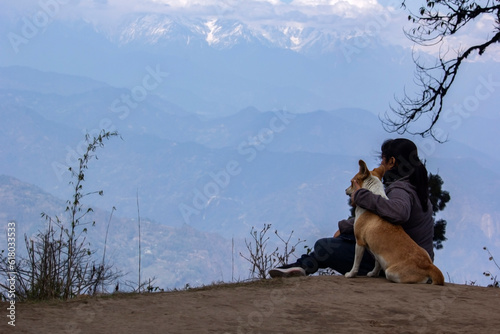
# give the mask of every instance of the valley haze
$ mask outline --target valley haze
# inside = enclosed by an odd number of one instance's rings
[[[414,68],[413,53],[426,51],[414,49],[402,32],[408,15],[395,1],[209,1],[202,4],[195,1],[100,1],[40,0],[0,4],[0,222],[16,221],[20,234],[32,235],[45,226],[39,213],[64,216],[65,201],[70,195],[68,166],[73,166],[85,148],[84,134],[97,135],[100,130],[117,131],[122,136],[105,143],[88,169],[84,186],[87,191],[104,190],[104,196],[88,197],[88,205],[95,208],[96,227],[89,229],[89,240],[100,253],[104,246],[103,234],[111,212],[115,206],[107,247],[110,261],[132,281],[138,266],[137,203],[139,199],[142,225],[143,277],[155,277],[160,288],[176,288],[249,278],[249,265],[238,253],[246,253],[245,240],[249,241],[251,228],[272,224],[272,229],[305,241],[300,245],[312,247],[317,238],[334,235],[338,221],[350,215],[344,191],[361,158],[372,168],[379,163],[380,144],[386,139],[400,135],[384,131],[380,120],[398,95],[419,90],[413,83]],[[486,245],[495,256],[500,256],[499,164],[500,60],[498,48],[464,65],[449,95],[437,129],[438,138],[448,140],[442,145],[429,138],[406,136],[416,142],[430,172],[440,174],[452,199],[439,217],[448,221],[444,248],[436,251],[436,264],[452,283],[475,282],[483,286],[491,282],[481,274],[496,269],[483,249]],[[461,37],[464,42],[488,32],[486,18]],[[429,50],[424,56],[432,60],[436,50]],[[5,238],[0,238],[0,249],[5,248]]]

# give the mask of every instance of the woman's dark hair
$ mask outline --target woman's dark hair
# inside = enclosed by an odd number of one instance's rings
[[[428,208],[429,191],[428,188],[428,174],[425,166],[418,157],[418,151],[416,145],[410,140],[402,138],[386,140],[382,145],[381,149],[383,158],[387,160],[394,156],[396,163],[387,176],[390,177],[392,176],[393,180],[406,176],[409,176],[409,182],[415,187],[422,207],[425,212]]]

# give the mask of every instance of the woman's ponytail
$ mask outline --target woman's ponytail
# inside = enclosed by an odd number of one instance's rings
[[[384,142],[381,149],[382,153],[382,157],[387,159],[394,157],[396,161],[395,168],[394,166],[388,174],[393,181],[403,177],[408,176],[410,182],[415,188],[423,210],[427,212],[428,208],[429,193],[428,184],[428,173],[426,168],[418,156],[418,151],[416,146],[412,141],[402,138],[397,139],[391,139]]]

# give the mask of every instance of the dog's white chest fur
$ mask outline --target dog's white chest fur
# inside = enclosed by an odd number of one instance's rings
[[[380,179],[372,175],[371,175],[366,179],[364,180],[363,184],[362,189],[366,189],[377,195],[379,195],[386,199],[388,199],[388,198],[385,192],[383,184]],[[358,217],[359,217],[366,211],[365,209],[360,207],[361,206],[356,206],[355,213],[355,224]]]
[[[372,175],[371,175],[363,181],[362,189],[366,189],[375,194],[387,199],[388,198],[385,192],[383,184],[380,179]],[[355,277],[359,269],[360,264],[365,248],[356,243],[355,250],[355,257],[353,267],[350,272],[345,274],[346,277]],[[378,276],[381,268],[385,268],[387,264],[384,258],[377,254],[373,254],[375,258],[375,266],[373,270],[366,275],[369,276]],[[366,209],[356,206],[355,213],[355,218],[354,225],[356,225],[357,219],[365,213]]]

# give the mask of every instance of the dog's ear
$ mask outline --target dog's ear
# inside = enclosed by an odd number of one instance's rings
[[[359,160],[359,167],[360,165],[359,173],[362,177],[362,179],[366,179],[370,174],[370,173],[366,164],[363,160]]]
[[[380,165],[380,166],[376,168],[372,171],[372,175],[376,176],[378,179],[382,180],[383,177],[385,173],[385,167],[382,165]]]

